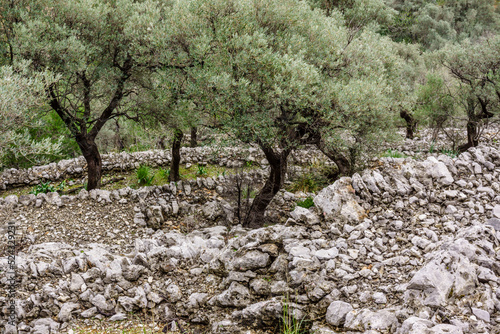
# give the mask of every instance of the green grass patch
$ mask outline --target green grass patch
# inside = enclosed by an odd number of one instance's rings
[[[450,149],[441,149],[440,152],[442,154],[444,154],[452,158],[455,158],[460,154],[459,151]]]
[[[404,154],[396,150],[389,149],[380,156],[383,157],[400,158],[404,158],[408,157]]]
[[[297,202],[297,206],[302,207],[308,209],[314,206],[313,198],[311,197],[307,197],[305,200]]]
[[[138,181],[138,185],[143,186],[151,186],[154,178],[154,174],[152,172],[150,167],[145,165],[141,165],[136,171],[136,176]]]

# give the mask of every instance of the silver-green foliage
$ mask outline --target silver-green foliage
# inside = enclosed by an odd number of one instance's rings
[[[30,130],[35,130],[44,126],[41,117],[41,108],[43,107],[45,87],[53,81],[53,77],[44,73],[30,73],[26,72],[27,63],[22,63],[15,67],[5,66],[0,67],[0,169],[5,165],[7,159],[25,159],[34,164],[45,162],[47,158],[59,154],[61,150],[61,136],[55,142],[48,138],[39,141],[30,134]]]

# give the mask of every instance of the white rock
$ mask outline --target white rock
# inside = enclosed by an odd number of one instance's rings
[[[471,307],[473,314],[479,319],[489,323],[490,321],[490,316],[489,312],[486,311],[478,308],[472,307]]]
[[[329,306],[327,310],[326,316],[326,320],[330,325],[335,326],[339,326],[345,323],[345,319],[347,314],[353,310],[353,307],[348,303],[341,301],[333,301]]]

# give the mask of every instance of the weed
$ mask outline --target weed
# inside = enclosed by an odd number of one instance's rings
[[[444,154],[452,158],[456,158],[459,154],[459,152],[455,150],[449,149],[441,149],[440,153]]]
[[[290,309],[288,296],[286,296],[283,305],[283,313],[281,325],[281,329],[279,333],[284,334],[305,334],[308,332],[306,328],[305,324],[303,320],[298,321],[293,315]]]
[[[388,149],[387,151],[382,154],[382,157],[401,158],[406,158],[406,155],[396,150]]]
[[[57,187],[52,186],[48,180],[46,183],[42,182],[34,187],[29,193],[32,194],[37,195],[40,193],[46,193],[59,191],[63,190],[66,185],[66,181],[62,181]]]
[[[243,189],[242,190],[242,198],[255,198],[257,194],[257,190],[252,188],[249,191],[248,187]]]
[[[168,179],[170,175],[170,169],[161,169],[158,171],[160,178],[164,179]]]
[[[319,181],[317,175],[316,175],[308,173],[306,174],[300,175],[293,183],[290,188],[290,191],[293,192],[301,191],[306,192],[315,192],[321,188],[320,184],[324,182]]]
[[[253,162],[251,161],[246,161],[245,163],[246,167],[252,167],[253,166]]]
[[[206,176],[208,173],[206,167],[201,165],[198,165],[197,170],[197,175],[202,176]]]
[[[304,208],[309,209],[309,208],[314,206],[313,198],[311,197],[309,197],[305,199],[305,200],[297,202],[297,206],[303,207]]]
[[[138,184],[141,185],[150,186],[154,177],[154,176],[155,175],[151,176],[151,171],[150,167],[143,165],[141,165],[136,171],[137,181],[138,179]]]
[[[431,154],[435,152],[435,142],[433,141],[430,146],[429,150],[429,154],[430,152]]]

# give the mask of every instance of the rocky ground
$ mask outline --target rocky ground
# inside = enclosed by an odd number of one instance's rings
[[[233,202],[227,197],[235,179],[225,178],[193,181],[135,190],[81,192],[78,196],[8,196],[1,204],[0,212],[4,221],[16,221],[20,241],[16,259],[19,285],[16,300],[18,328],[6,325],[8,283],[4,275],[0,278],[2,323],[5,333],[46,333],[74,331],[82,325],[92,326],[96,319],[125,322],[139,315],[156,319],[160,329],[204,333],[279,333],[284,314],[303,322],[311,334],[342,333],[500,333],[500,149],[494,142],[472,149],[456,158],[436,152],[421,153],[408,142],[398,151],[424,155],[419,158],[381,158],[372,162],[372,167],[350,177],[340,179],[314,196],[315,206],[307,209],[294,204],[308,195],[280,191],[267,215],[274,224],[250,231],[236,224]],[[0,267],[4,273],[8,266],[7,257],[1,257]],[[245,178],[262,180],[263,173],[255,172]]]

